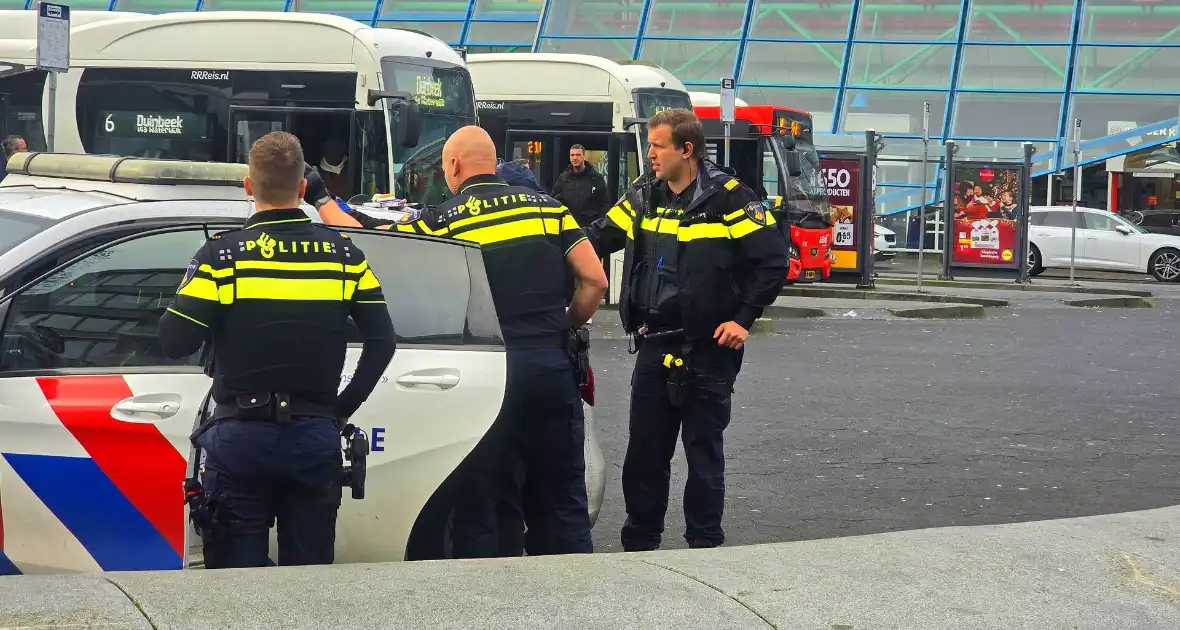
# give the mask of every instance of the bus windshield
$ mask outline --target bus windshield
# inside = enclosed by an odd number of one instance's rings
[[[773,135],[771,141],[777,144],[777,153],[785,158],[791,153],[798,157],[801,177],[790,177],[784,164],[780,171],[789,183],[782,191],[783,200],[788,212],[797,220],[805,218],[819,218],[826,222],[830,221],[831,213],[822,171],[818,154],[813,144],[805,138],[796,138],[794,149],[788,149],[785,136]]]
[[[449,135],[464,126],[476,123],[474,94],[469,73],[464,67],[425,59],[387,58],[382,61],[382,70],[387,91],[408,92],[419,107],[420,133],[417,145],[405,148],[396,136],[398,127],[395,123],[396,114],[391,103],[388,111],[393,139],[392,155],[397,195],[422,206],[437,205],[451,196],[446,184],[442,168],[442,146]]]

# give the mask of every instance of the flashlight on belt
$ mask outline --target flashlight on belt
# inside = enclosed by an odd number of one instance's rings
[[[669,371],[666,381],[667,392],[670,403],[674,406],[679,406],[682,404],[688,384],[688,371],[683,359],[669,353],[663,356],[663,364]]]

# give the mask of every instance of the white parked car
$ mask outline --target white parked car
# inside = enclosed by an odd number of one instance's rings
[[[158,318],[171,300],[193,253],[212,232],[241,226],[251,210],[240,184],[245,165],[168,162],[107,157],[28,154],[30,176],[16,159],[0,187],[0,498],[0,573],[182,569],[199,560],[189,552],[200,548],[188,523],[182,487],[192,456],[190,438],[210,386],[196,355],[177,361],[163,357],[156,334]],[[448,513],[438,490],[489,428],[501,407],[505,382],[504,350],[479,249],[469,243],[381,231],[344,229],[365,251],[386,292],[398,337],[398,350],[379,385],[351,421],[366,431],[372,441],[366,498],[354,501],[346,489],[338,522],[336,562],[396,561],[416,556],[415,544],[431,546],[445,538]],[[585,389],[587,476],[592,520],[597,518],[605,483],[605,467],[592,418],[593,386]],[[361,347],[351,344],[343,377],[351,376]],[[456,377],[445,381],[414,378],[442,370]]]
[[[1078,207],[1074,260],[1076,269],[1149,273],[1157,280],[1163,282],[1180,282],[1180,236],[1152,233],[1111,212],[1099,209]],[[1035,206],[1030,208],[1029,221],[1030,246],[1028,263],[1030,274],[1037,275],[1047,268],[1068,268],[1070,264],[1071,236],[1074,221],[1071,207],[1051,206]]]
[[[894,250],[896,247],[896,233],[888,228],[878,223],[874,223],[874,247],[875,259],[879,260],[892,258],[897,254]]]

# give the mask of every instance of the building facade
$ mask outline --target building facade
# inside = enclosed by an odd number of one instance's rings
[[[696,90],[716,90],[721,78],[736,77],[740,98],[750,103],[775,103],[812,111],[818,132],[851,133],[871,128],[888,136],[887,151],[912,155],[920,145],[923,102],[930,102],[931,154],[941,155],[940,142],[953,138],[969,158],[1018,158],[1022,141],[1036,144],[1035,173],[1040,176],[1073,167],[1074,157],[1067,139],[1074,118],[1082,118],[1082,162],[1104,169],[1108,159],[1174,142],[1180,108],[1180,8],[1179,0],[72,0],[74,8],[137,11],[224,10],[312,11],[333,13],[375,25],[423,30],[472,52],[566,52],[651,61],[666,68]],[[912,167],[888,169],[880,179],[880,211],[899,211],[917,204],[923,180],[936,198],[937,166],[925,177]],[[34,0],[0,0],[0,8],[34,7]]]

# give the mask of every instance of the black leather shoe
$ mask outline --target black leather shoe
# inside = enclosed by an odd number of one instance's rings
[[[688,545],[690,549],[717,548],[721,543],[715,541],[704,539],[698,539],[696,540],[689,540]]]

